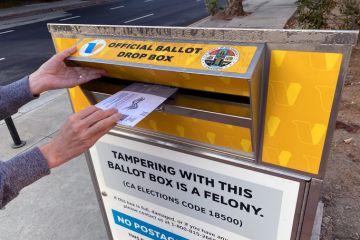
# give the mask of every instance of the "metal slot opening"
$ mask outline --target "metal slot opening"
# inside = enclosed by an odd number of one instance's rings
[[[179,88],[177,92],[161,105],[157,109],[157,111],[184,116],[231,125],[251,128],[251,117],[249,101],[250,103],[249,97],[238,96],[226,94],[192,90]],[[106,77],[84,84],[81,86],[88,98],[94,104],[106,98],[110,95],[115,93],[135,82],[126,80],[107,78]]]

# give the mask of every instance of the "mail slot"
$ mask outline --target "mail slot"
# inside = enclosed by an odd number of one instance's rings
[[[263,72],[264,52],[264,44],[215,44],[202,44],[192,41],[180,41],[174,42],[154,40],[116,39],[102,39],[82,37],[78,42],[78,46],[82,46],[77,53],[68,59],[71,65],[102,68],[107,71],[106,77],[79,87],[92,105],[134,82],[142,82],[170,86],[178,88],[178,92],[162,105],[153,113],[136,126],[138,128],[165,134],[187,140],[210,145],[219,149],[226,148],[254,160],[257,147],[259,121],[258,114],[260,107],[261,76]],[[106,48],[97,54],[102,48]]]
[[[87,160],[109,239],[228,239],[310,239],[332,137],[343,84],[352,48],[357,42],[358,31],[325,31],[242,29],[223,29],[123,26],[48,24],[56,50],[60,51],[77,44],[77,52],[67,59],[68,65],[101,68],[106,70],[106,76],[68,90],[70,99],[75,112],[97,103],[135,83],[153,84],[176,88],[176,92],[134,127],[118,125],[96,143],[87,153]]]

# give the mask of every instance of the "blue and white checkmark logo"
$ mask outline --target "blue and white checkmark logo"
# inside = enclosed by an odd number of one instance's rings
[[[106,41],[102,39],[97,39],[83,45],[80,50],[79,52],[81,56],[85,56],[83,57],[94,55],[98,53],[103,50],[106,46]]]

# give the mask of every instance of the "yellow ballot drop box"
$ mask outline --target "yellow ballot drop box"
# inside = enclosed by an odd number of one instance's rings
[[[352,47],[356,44],[358,32],[352,31],[328,31],[189,28],[48,24],[57,53],[76,44],[78,51],[66,60],[69,65],[106,69],[106,76],[88,83],[69,89],[69,95],[75,112],[94,104],[136,82],[163,85],[177,88],[176,92],[155,110],[134,127],[118,125],[96,143],[87,153],[88,164],[108,234],[109,239],[157,239],[176,240],[189,239],[230,240],[253,239],[310,239],[336,118],[341,93]]]

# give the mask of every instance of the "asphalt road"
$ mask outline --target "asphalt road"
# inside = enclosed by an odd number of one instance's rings
[[[53,44],[46,26],[48,22],[55,23],[102,24],[133,25],[182,26],[188,25],[207,16],[208,15],[203,0],[122,0],[109,3],[67,11],[68,15],[55,19],[0,30],[0,85],[5,85],[14,81],[32,72],[51,56],[54,52]]]

